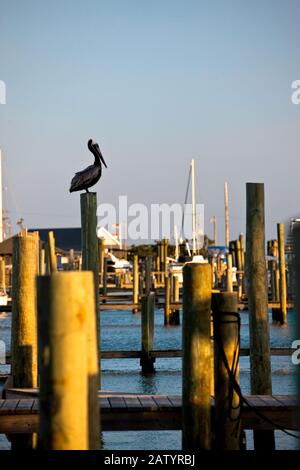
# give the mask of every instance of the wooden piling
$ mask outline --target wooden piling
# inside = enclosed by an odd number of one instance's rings
[[[106,296],[107,294],[107,261],[108,261],[107,257],[104,257],[103,264],[103,271],[102,288],[102,292],[103,296]]]
[[[232,255],[229,253],[227,256],[227,263],[226,282],[226,288],[227,292],[233,292],[233,288],[232,271]]]
[[[182,368],[183,380],[182,384],[183,416],[182,444],[184,449],[195,450],[206,450],[211,448],[211,341],[210,337],[211,333],[211,266],[207,263],[187,263],[183,269],[183,363]]]
[[[43,248],[41,248],[39,252],[39,275],[44,275],[46,270],[45,267],[45,249]]]
[[[134,304],[138,304],[139,296],[139,273],[138,256],[136,255],[134,255],[133,260],[133,302]],[[135,313],[139,310],[136,308],[135,308],[133,309],[133,313]]]
[[[100,238],[99,243],[99,268],[100,278],[100,282],[103,286],[103,277],[104,265],[105,247],[105,242],[104,238]]]
[[[46,276],[38,277],[38,326],[39,348],[40,390],[40,414],[38,440],[39,448],[46,450],[86,450],[90,448],[90,438],[89,419],[91,412],[89,405],[91,398],[89,388],[92,380],[94,385],[93,375],[97,373],[95,323],[94,277],[92,272],[64,272]],[[97,404],[93,412],[99,422],[99,412]],[[94,336],[90,334],[94,323]],[[93,404],[97,402],[93,397]],[[89,368],[92,373],[89,377]],[[89,315],[91,321],[89,325]],[[98,442],[100,437],[98,433]]]
[[[171,324],[170,313],[171,315],[170,306],[170,277],[167,275],[165,275],[165,284],[164,282],[165,290],[165,296],[164,315],[164,325],[166,326]]]
[[[251,380],[251,394],[272,395],[271,369],[269,335],[268,301],[267,278],[265,256],[265,221],[264,198],[264,184],[260,183],[247,183],[246,187],[247,191],[247,222],[246,245],[246,269],[250,338],[250,358]],[[254,431],[254,443],[256,449],[274,449],[275,445],[274,435],[274,431]]]
[[[6,276],[5,263],[5,259],[4,257],[0,257],[0,288],[3,293],[6,293]]]
[[[236,240],[236,251],[237,267],[238,275],[237,273],[238,289],[238,299],[240,300],[242,297],[242,290],[243,292],[242,285],[242,281],[243,283],[242,276],[243,278],[241,271],[243,270],[242,263],[241,247],[240,240]]]
[[[48,256],[50,271],[52,273],[57,271],[57,261],[55,249],[55,240],[53,231],[49,231],[48,234]]]
[[[39,238],[37,232],[31,233],[22,232],[13,238],[12,277],[12,327],[11,331],[12,337],[11,341],[12,359],[12,376],[13,386],[17,388],[32,388],[37,387],[37,340],[36,305],[36,276],[38,272],[39,246]]]
[[[153,348],[154,324],[155,293],[152,292],[142,298],[141,325],[142,326],[141,331],[142,335],[141,340],[141,357],[140,364],[142,368],[142,373],[150,373],[154,372],[154,358],[151,357],[150,353]]]
[[[238,311],[238,304],[237,293],[229,292],[217,293],[212,295],[212,302],[214,329],[215,372],[215,448],[219,450],[240,450],[240,433],[241,429],[240,414],[242,405],[239,397],[234,389],[232,380],[224,363],[224,356],[225,356],[230,370],[237,383],[239,382],[239,329],[240,321]]]
[[[39,267],[39,239],[37,231],[29,234],[24,230],[13,238],[12,275],[12,311],[11,344],[12,361],[11,370],[12,386],[18,388],[34,388],[38,386],[37,347],[36,292],[36,277]],[[22,435],[10,435],[12,450],[25,449],[31,449],[35,447],[36,439],[36,434]]]
[[[279,223],[281,224],[277,224],[278,246],[279,263],[280,281],[280,287],[279,291],[280,295],[280,316],[278,319],[281,324],[287,323],[287,298],[286,275],[285,251],[284,230],[284,224]]]
[[[173,302],[176,303],[180,301],[180,294],[179,279],[177,275],[174,275],[173,278]],[[180,323],[180,309],[178,308],[176,308],[172,313],[174,324],[179,325]]]
[[[82,247],[82,270],[92,271],[94,275],[95,302],[97,315],[97,333],[100,342],[100,324],[99,301],[99,252],[97,232],[97,193],[92,193],[84,193],[80,194],[81,212],[81,225]]]
[[[214,256],[212,255],[209,260],[211,267],[211,280],[212,288],[216,287],[215,286],[215,263]]]
[[[152,276],[151,272],[152,270],[152,258],[151,256],[147,256],[145,262],[145,294],[148,295],[149,295],[151,290],[152,284]]]

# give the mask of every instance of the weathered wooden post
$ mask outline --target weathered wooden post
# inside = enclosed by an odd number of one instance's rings
[[[242,295],[246,294],[246,287],[245,268],[245,238],[243,233],[240,233],[239,238],[240,245],[241,261],[241,270],[243,271],[242,276]]]
[[[183,449],[196,450],[206,450],[211,448],[211,358],[212,354],[211,346],[211,266],[207,263],[187,263],[183,269],[183,364],[182,369],[183,379],[182,386],[183,408],[183,422],[182,439]]]
[[[246,271],[249,317],[250,339],[251,394],[272,395],[271,367],[269,337],[268,301],[267,278],[265,256],[265,221],[264,198],[264,184],[260,183],[247,183],[246,187],[247,193],[247,222],[246,245]],[[255,449],[275,449],[274,431],[262,431],[256,430],[254,433],[254,441]]]
[[[170,312],[170,277],[167,275],[165,275],[165,284],[164,282],[165,288],[165,295],[164,314],[164,325],[170,325]]]
[[[177,275],[174,275],[173,278],[173,302],[175,303],[179,303],[180,299],[180,294],[179,279]],[[174,324],[179,325],[180,323],[180,310],[179,308],[175,308],[173,311],[172,316],[173,316]]]
[[[0,257],[0,288],[3,293],[7,292],[6,291],[6,276],[5,263],[5,259],[4,257]]]
[[[37,232],[27,234],[26,230],[21,232],[13,238],[12,275],[12,312],[11,345],[12,363],[11,368],[12,386],[16,388],[36,388],[38,384],[37,349],[37,330],[36,307],[36,275],[38,274],[39,250],[39,237]],[[27,435],[22,434],[11,436],[12,448],[14,450],[28,448],[33,448],[35,445],[35,434]]]
[[[103,297],[107,296],[107,264],[108,260],[107,257],[104,257],[103,264],[103,271],[102,288],[102,293]],[[106,299],[103,299],[104,304],[106,301]]]
[[[57,271],[57,261],[55,249],[55,240],[53,231],[49,231],[48,234],[48,257],[50,269],[51,274],[52,273]]]
[[[230,241],[229,246],[229,252],[232,256],[232,265],[236,267],[237,263],[236,262],[235,245],[235,241]]]
[[[226,288],[227,292],[233,292],[233,288],[232,271],[232,255],[229,253],[228,252],[227,259],[227,263],[226,282]]]
[[[103,286],[103,277],[104,265],[105,247],[105,241],[103,237],[99,239],[99,268],[100,278],[100,282]]]
[[[154,372],[154,358],[151,357],[151,352],[153,348],[154,326],[154,317],[155,299],[155,295],[153,291],[150,294],[142,298],[141,323],[142,327],[141,350],[141,357],[140,364],[142,368],[142,372],[147,373]]]
[[[277,223],[278,244],[279,263],[280,281],[280,287],[279,291],[280,295],[280,316],[279,320],[281,324],[287,323],[287,298],[286,275],[285,251],[284,230],[284,224],[279,223],[278,225]]]
[[[75,264],[74,249],[70,249],[69,251],[68,266],[68,270],[72,271],[75,270]]]
[[[215,286],[215,263],[214,256],[212,255],[209,260],[211,267],[211,280],[212,288],[216,287]]]
[[[12,327],[11,331],[12,337],[11,341],[12,363],[12,376],[13,386],[17,388],[33,388],[37,387],[37,331],[36,308],[36,277],[38,273],[39,245],[39,238],[37,232],[31,233],[22,232],[13,238],[12,280]]]
[[[169,241],[170,240],[166,239],[164,241],[164,269],[166,275],[168,272],[168,251]]]
[[[40,414],[38,440],[39,448],[46,450],[85,450],[99,447],[100,438],[99,433],[99,404],[95,386],[98,374],[97,341],[95,332],[96,320],[94,286],[94,275],[90,272],[64,272],[38,278],[38,321],[40,388]]]
[[[133,262],[133,302],[136,306],[138,304],[139,298],[139,272],[138,255],[134,255]],[[132,311],[134,313],[136,313],[138,310],[137,306],[136,308],[135,306]]]
[[[238,312],[237,293],[229,292],[213,293],[212,300],[214,331],[215,371],[215,436],[216,434],[215,445],[218,450],[240,450],[240,437],[241,425],[240,420],[241,404],[240,399],[233,387],[232,378],[239,382],[239,338],[240,320]],[[224,362],[225,355],[232,376],[231,378]]]
[[[39,252],[39,273],[40,275],[44,275],[46,270],[45,269],[45,249],[43,248],[41,248]]]
[[[236,245],[237,263],[237,269],[238,273],[237,277],[238,283],[238,299],[240,300],[242,296],[242,274],[241,272],[243,268],[242,269],[242,264],[241,247],[240,240],[236,240]]]
[[[82,270],[92,271],[94,274],[95,301],[97,316],[97,333],[99,341],[100,341],[100,324],[99,301],[99,252],[97,232],[97,193],[91,192],[93,193],[84,193],[80,194],[81,212],[81,225],[82,247]],[[100,342],[99,344],[100,349]]]
[[[145,295],[149,295],[151,290],[152,284],[151,274],[152,266],[152,258],[151,256],[147,256],[145,260]]]

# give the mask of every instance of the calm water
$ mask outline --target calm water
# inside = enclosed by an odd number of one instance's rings
[[[102,388],[108,390],[153,394],[181,394],[181,359],[177,358],[156,359],[156,373],[147,377],[140,373],[139,359],[118,359],[102,361]],[[133,315],[131,311],[125,312],[102,312],[101,323],[101,349],[106,350],[135,350],[140,349],[140,314]],[[175,431],[147,432],[103,432],[103,439],[104,448],[113,450],[122,449],[143,449],[147,450],[162,449],[180,449],[181,443],[181,432]],[[290,357],[272,357],[272,381],[274,394],[296,394],[296,369],[291,362]],[[154,349],[181,349],[181,326],[163,327],[163,310],[157,310],[155,317]],[[271,347],[291,347],[292,340],[296,339],[295,326],[296,314],[292,310],[288,315],[288,327],[280,327],[273,325],[270,316],[270,327]],[[240,380],[243,393],[250,393],[250,372],[249,361],[248,357],[241,357],[240,362]],[[11,314],[3,312],[0,316],[0,339],[6,342],[7,351],[10,351],[10,336]],[[292,449],[296,447],[298,440],[288,437],[280,432],[276,432],[277,449]],[[241,347],[249,347],[249,334],[248,313],[241,313]],[[4,436],[0,436],[0,449],[11,447]],[[252,448],[252,433],[247,431],[247,447]],[[0,366],[0,373],[5,373],[9,366]]]

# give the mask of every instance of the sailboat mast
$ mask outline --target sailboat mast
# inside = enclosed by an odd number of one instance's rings
[[[0,242],[4,241],[3,240],[3,212],[2,195],[2,152],[0,148]]]
[[[225,211],[225,246],[228,247],[229,245],[229,221],[228,202],[228,185],[226,181],[224,184],[224,193]]]
[[[191,167],[192,187],[192,236],[193,240],[192,247],[192,254],[195,255],[196,253],[196,206],[195,185],[195,163],[194,159],[192,159],[191,163]]]

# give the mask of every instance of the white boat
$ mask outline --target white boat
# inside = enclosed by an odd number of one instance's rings
[[[110,259],[108,261],[108,272],[112,272],[117,273],[127,272],[132,269],[132,263],[125,259],[120,259],[118,258],[110,252],[108,252],[107,255]]]

